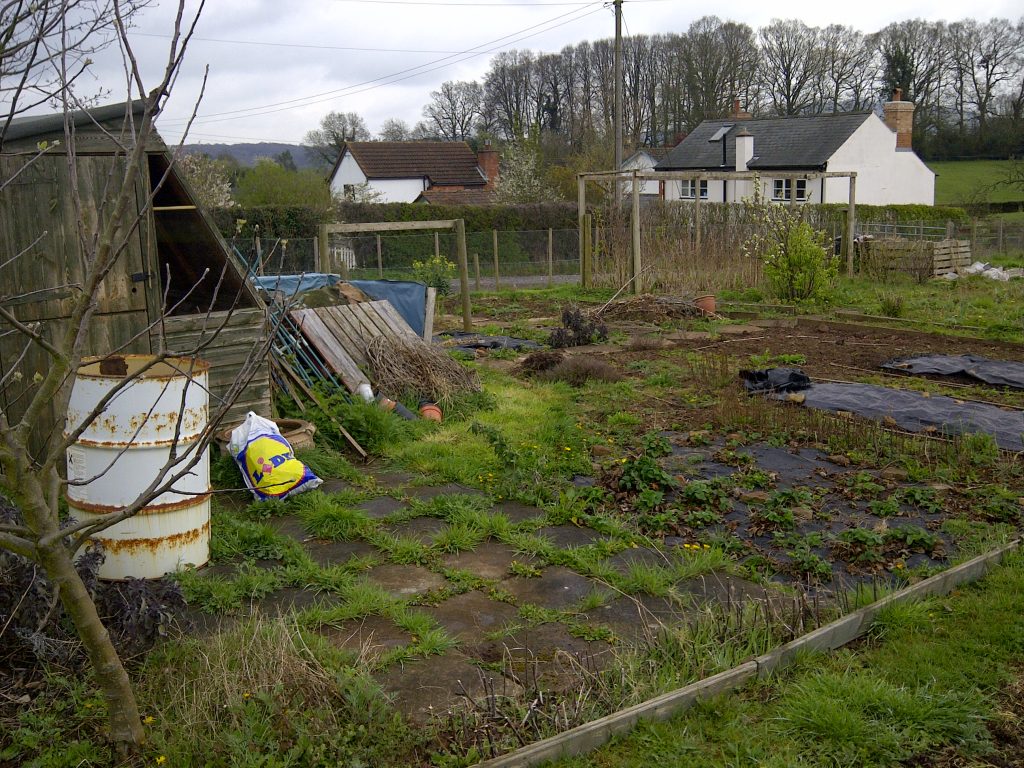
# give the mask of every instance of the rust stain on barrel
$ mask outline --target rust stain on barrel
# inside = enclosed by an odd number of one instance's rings
[[[159,504],[148,504],[137,512],[137,515],[158,514],[181,510],[200,505],[212,496],[212,492],[201,493],[181,501]],[[114,506],[98,504],[68,498],[70,508],[97,515],[103,515],[117,512],[123,510],[123,506]]]
[[[135,554],[142,552],[149,552],[154,554],[161,549],[172,549],[189,545],[209,534],[210,523],[206,522],[201,527],[163,537],[153,538],[111,539],[99,537],[93,537],[93,541],[98,542],[109,554],[118,554],[122,553]]]

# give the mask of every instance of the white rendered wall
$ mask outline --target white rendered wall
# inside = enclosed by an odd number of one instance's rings
[[[641,153],[624,162],[622,168],[624,170],[636,170],[649,171],[653,170],[655,163],[653,159],[645,153]],[[640,194],[656,196],[659,194],[659,182],[655,180],[645,180],[640,183]],[[623,186],[623,193],[627,195],[632,195],[632,181],[627,181]]]
[[[871,115],[828,160],[827,171],[857,171],[856,202],[874,205],[901,204],[934,205],[934,174],[913,151],[895,149],[896,135],[877,116]],[[848,198],[849,179],[835,178],[826,180],[826,203],[846,203]]]
[[[331,180],[331,192],[340,196],[344,194],[345,185],[358,185],[369,182],[369,188],[380,193],[379,202],[414,202],[426,188],[425,178],[397,179],[380,179],[368,180],[355,159],[350,153],[346,153]]]

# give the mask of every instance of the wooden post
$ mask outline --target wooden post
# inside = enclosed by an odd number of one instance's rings
[[[257,265],[257,274],[262,277],[264,273],[263,256],[261,239],[258,234],[255,238],[255,253]]]
[[[547,259],[548,257],[548,276],[547,287],[550,288],[553,286],[553,229],[548,227]]]
[[[333,272],[332,266],[330,262],[330,256],[328,244],[328,239],[327,224],[319,225],[317,243],[318,267],[320,271],[329,273]]]
[[[474,252],[473,256],[475,276],[475,289],[478,293],[481,289],[481,280],[480,269],[479,254]]]
[[[578,232],[579,260],[581,284],[583,287],[587,287],[587,278],[585,270],[585,243],[587,239],[584,235],[586,202],[586,181],[582,175],[577,175],[578,193]]]
[[[423,338],[428,344],[432,342],[433,329],[437,290],[435,287],[427,287],[425,294],[425,310]]]
[[[383,278],[382,247],[381,234],[376,234],[376,249],[378,272],[379,278]]]
[[[640,214],[640,202],[639,185],[636,172],[634,170],[632,182],[632,202],[631,219],[632,253],[631,271],[633,280],[632,289],[632,294],[639,294],[643,292],[642,280]]]
[[[584,288],[589,288],[591,284],[592,260],[591,240],[592,230],[592,217],[589,213],[584,216],[584,224],[582,228],[583,241],[582,242],[582,260],[581,285]]]
[[[440,255],[439,238],[439,233],[435,231],[434,234],[434,255],[435,259],[439,259]]]
[[[701,178],[699,175],[694,182],[696,187],[695,192],[694,214],[695,224],[695,244],[694,249],[699,260],[702,241],[701,212],[701,196],[700,192],[701,182]]]
[[[947,220],[946,225],[946,239],[954,239],[955,231],[955,223],[951,220]]]
[[[320,273],[324,272],[323,266],[321,260],[321,254],[319,246],[319,237],[315,237],[312,241],[314,264],[314,271]]]
[[[500,290],[499,258],[498,230],[492,230],[493,248],[494,278],[494,284],[496,292]]]
[[[342,280],[347,281],[349,278],[349,265],[347,259],[343,257],[340,263],[340,273]]]
[[[472,323],[469,284],[465,223],[463,219],[456,219],[455,224],[455,231],[460,283],[460,289],[462,297],[462,309],[464,332],[472,332]]]
[[[997,220],[997,237],[998,253],[1004,253],[1004,222],[1001,218]]]
[[[848,208],[844,241],[848,242],[847,259],[847,272],[851,277],[854,273],[854,233],[856,225],[856,173],[852,172],[850,176],[848,202]]]

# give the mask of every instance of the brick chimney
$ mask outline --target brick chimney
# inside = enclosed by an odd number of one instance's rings
[[[896,135],[896,149],[912,149],[913,114],[916,106],[911,102],[902,100],[902,89],[896,88],[893,92],[891,101],[887,102],[883,105],[884,122]]]
[[[741,104],[739,98],[734,98],[732,111],[729,116],[730,119],[739,120],[748,120],[752,118],[752,114],[741,109]]]
[[[499,152],[491,148],[490,140],[485,140],[484,148],[478,151],[477,155],[478,165],[487,178],[486,189],[493,189],[499,174],[499,163],[500,159]]]

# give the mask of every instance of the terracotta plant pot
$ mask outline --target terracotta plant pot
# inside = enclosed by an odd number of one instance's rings
[[[425,402],[420,405],[419,410],[420,414],[424,419],[434,421],[440,423],[442,420],[442,413],[440,407],[433,403]]]
[[[716,310],[716,300],[714,295],[703,295],[695,298],[693,301],[694,306],[707,315],[714,314]]]

